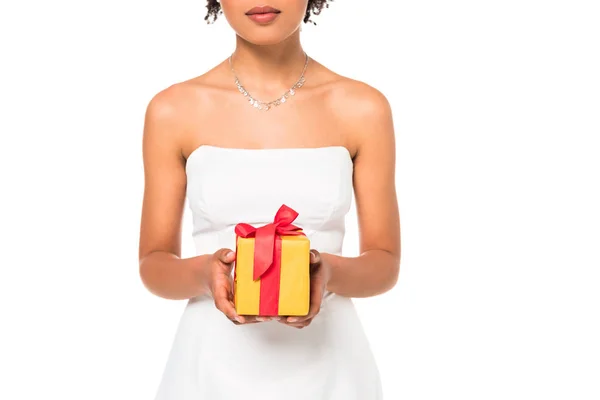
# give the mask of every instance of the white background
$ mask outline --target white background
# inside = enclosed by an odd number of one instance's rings
[[[397,182],[402,226],[402,256],[400,280],[395,290],[379,297],[355,300],[380,367],[386,399],[600,399],[600,195],[599,190],[600,78],[600,13],[596,1],[465,1],[376,1],[338,0],[302,30],[302,40],[307,53],[335,71],[366,82],[382,91],[393,105],[398,147]],[[107,1],[99,2],[52,1],[2,2],[0,13],[1,298],[0,389],[1,399],[153,399],[184,302],[156,298],[144,289],[138,276],[137,249],[143,182],[141,139],[144,110],[151,96],[172,83],[203,73],[232,53],[235,36],[222,15],[216,26],[206,26],[204,1]],[[348,216],[345,252],[356,256],[357,235],[354,208]],[[190,215],[186,207],[183,256],[193,256]]]

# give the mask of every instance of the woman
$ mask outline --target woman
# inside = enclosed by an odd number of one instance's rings
[[[382,398],[379,373],[351,298],[374,296],[393,288],[398,278],[400,257],[400,226],[395,184],[395,142],[390,105],[381,93],[367,84],[336,74],[308,56],[300,44],[300,25],[326,6],[324,0],[272,0],[268,7],[256,7],[256,0],[208,1],[208,17],[223,13],[238,36],[232,55],[201,76],[171,85],[153,97],[146,111],[143,141],[145,183],[139,249],[141,279],[150,292],[168,299],[189,299],[182,316],[159,388],[156,400],[291,399],[364,400]],[[235,257],[235,225],[241,221],[257,227],[272,222],[275,213],[283,203],[299,213],[293,224],[301,227],[312,243],[310,311],[306,317],[257,317],[237,315],[232,300],[232,270]],[[341,256],[345,217],[351,205],[353,188],[360,231],[360,256]],[[193,236],[198,256],[180,259],[181,221],[186,194],[193,217]]]

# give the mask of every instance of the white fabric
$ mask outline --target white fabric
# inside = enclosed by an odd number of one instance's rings
[[[216,309],[211,298],[203,296],[190,299],[183,312],[155,400],[378,400],[382,398],[379,373],[369,345],[351,299],[328,292],[320,312],[310,325],[302,329],[291,328],[275,321],[244,325],[235,325]],[[187,197],[193,217],[193,236],[197,254],[212,253],[222,247],[235,248],[235,224],[245,222],[258,227],[270,222],[281,205],[285,204],[300,213],[294,224],[302,227],[311,242],[311,247],[320,251],[341,255],[345,226],[345,217],[351,206],[353,163],[346,147],[243,149],[203,145],[192,152],[187,161]]]

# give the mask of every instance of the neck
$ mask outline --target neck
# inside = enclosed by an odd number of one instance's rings
[[[269,94],[279,95],[281,91],[286,91],[298,80],[304,68],[306,57],[299,38],[299,29],[282,42],[272,45],[255,45],[236,35],[236,47],[231,60],[235,73],[244,87],[258,96],[260,94],[264,95]]]

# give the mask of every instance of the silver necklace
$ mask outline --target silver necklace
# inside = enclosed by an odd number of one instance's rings
[[[290,89],[277,99],[268,102],[264,102],[254,98],[248,92],[240,82],[232,66],[232,54],[229,58],[229,64],[235,79],[235,83],[239,91],[247,98],[248,96],[249,104],[257,109],[267,111],[276,106],[278,106],[286,102],[289,97],[295,95],[295,90],[303,86],[305,79],[304,74],[308,64],[309,58],[305,51],[305,62],[303,70],[299,79]]]

